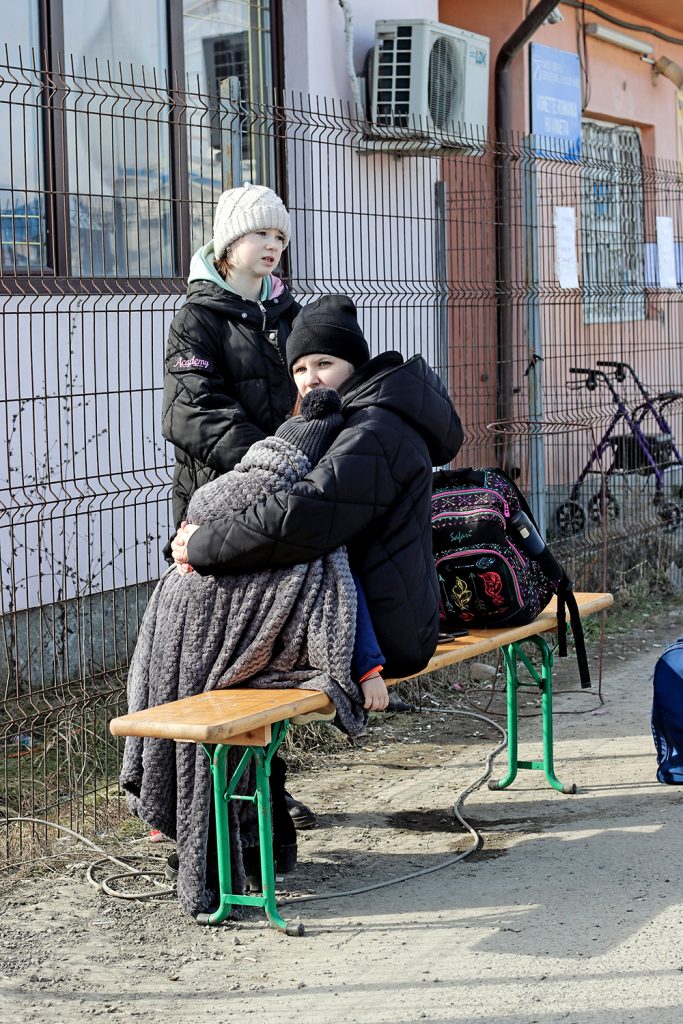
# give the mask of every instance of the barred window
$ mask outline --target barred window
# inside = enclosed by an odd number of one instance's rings
[[[584,293],[584,320],[585,324],[634,321],[645,319],[644,197],[640,135],[636,128],[589,121],[582,125],[582,150],[584,157],[582,172],[582,246]]]
[[[76,277],[160,277],[173,272],[168,107],[164,89],[168,74],[165,0],[115,0],[62,0],[64,16],[64,52],[74,57],[73,71],[83,73],[84,82],[66,96],[64,105],[69,237],[71,272]]]

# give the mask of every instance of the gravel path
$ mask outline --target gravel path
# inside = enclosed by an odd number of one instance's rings
[[[445,870],[361,896],[300,905],[307,935],[296,940],[266,930],[256,912],[239,924],[205,930],[181,915],[174,899],[131,903],[108,898],[84,881],[86,855],[48,877],[15,880],[0,910],[0,1021],[69,1024],[103,1016],[122,1022],[161,1020],[169,1024],[273,1015],[302,1024],[320,1024],[326,1013],[338,1021],[376,1024],[427,1021],[499,1024],[607,1024],[680,1022],[683,1003],[683,952],[680,947],[683,790],[657,785],[649,718],[652,667],[663,644],[677,635],[679,618],[665,615],[652,625],[639,622],[611,640],[603,687],[606,703],[600,708],[593,693],[559,693],[556,702],[556,716],[556,767],[561,780],[577,782],[579,794],[566,797],[547,788],[540,773],[522,773],[506,792],[477,791],[466,801],[465,814],[485,836],[483,850]],[[300,836],[300,868],[292,879],[302,891],[345,890],[435,864],[464,850],[471,841],[452,821],[453,796],[479,776],[498,734],[479,722],[431,711],[376,725],[363,748],[333,753],[324,767],[297,779],[296,793],[319,809],[322,827]],[[539,749],[540,719],[523,722],[521,756],[534,756]],[[135,845],[136,852],[160,853],[143,841]],[[532,695],[525,710],[536,713]]]

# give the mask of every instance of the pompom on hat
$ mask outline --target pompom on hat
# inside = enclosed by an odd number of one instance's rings
[[[303,307],[294,320],[293,327],[286,343],[286,356],[288,369],[291,376],[293,365],[303,356],[315,354],[328,354],[345,360],[357,368],[370,360],[370,351],[357,319],[356,308],[350,297],[343,295],[325,295]]]
[[[301,403],[301,415],[292,417],[277,429],[275,436],[290,443],[309,458],[311,465],[316,465],[343,426],[340,397],[334,389],[319,386],[306,394]]]
[[[290,216],[281,199],[268,187],[251,184],[247,182],[243,186],[225,191],[220,196],[216,207],[213,232],[214,259],[221,259],[230,245],[239,238],[253,231],[272,229],[280,230],[285,238],[284,248],[290,243]]]

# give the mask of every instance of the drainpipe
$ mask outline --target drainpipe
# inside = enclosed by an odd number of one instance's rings
[[[494,76],[495,100],[495,130],[498,146],[495,164],[496,216],[497,341],[497,421],[509,421],[512,416],[512,399],[513,383],[512,372],[513,336],[510,306],[512,295],[512,262],[511,199],[510,172],[513,155],[503,147],[510,147],[512,140],[511,115],[510,66],[514,57],[557,6],[560,0],[541,0],[501,47],[497,57]],[[498,432],[498,462],[504,468],[514,470],[519,467],[510,466],[510,454],[507,449],[504,432]]]
[[[353,15],[350,0],[338,0],[339,5],[343,10],[345,26],[345,52],[346,68],[351,88],[352,96],[354,102],[356,106],[356,115],[358,117],[365,104],[362,101],[358,79],[355,70],[353,55]]]

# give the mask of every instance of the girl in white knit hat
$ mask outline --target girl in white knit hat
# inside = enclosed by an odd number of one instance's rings
[[[173,486],[173,512],[176,527],[185,517],[186,506],[197,487],[234,467],[254,442],[274,433],[290,413],[295,395],[284,359],[286,340],[299,307],[282,281],[273,274],[290,239],[290,216],[280,198],[268,187],[247,184],[222,193],[216,206],[213,238],[192,256],[186,302],[171,324],[166,353],[162,430],[165,437],[175,445],[176,464]]]

